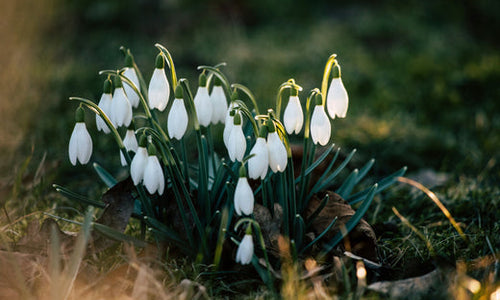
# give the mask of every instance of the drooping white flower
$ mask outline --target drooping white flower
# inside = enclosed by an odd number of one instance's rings
[[[112,95],[110,94],[103,93],[98,104],[99,107],[108,117],[109,118],[111,114],[111,107]],[[104,121],[100,116],[96,114],[96,126],[99,131],[103,131],[106,134],[110,133],[110,129]]]
[[[269,165],[274,173],[279,172],[283,172],[287,165],[287,152],[285,147],[277,132],[268,132],[267,143],[269,155]]]
[[[245,235],[240,244],[237,250],[236,257],[236,262],[245,265],[250,263],[252,259],[254,251],[254,247],[252,235],[250,234],[245,234]]]
[[[326,145],[329,142],[331,133],[331,127],[330,120],[327,115],[322,104],[317,104],[319,105],[315,105],[311,119],[310,129],[311,137],[314,143],[317,144],[319,143],[322,146]]]
[[[348,106],[348,95],[340,77],[332,79],[327,95],[326,104],[328,113],[333,120],[336,116],[340,118],[345,118],[347,112]]]
[[[82,164],[88,163],[92,153],[92,140],[90,135],[87,130],[86,126],[84,122],[84,112],[82,107],[79,107],[76,112],[76,123],[70,138],[68,153],[69,153],[70,162],[76,166],[77,160]]]
[[[248,161],[248,174],[250,178],[255,179],[259,178],[264,179],[267,173],[269,165],[269,159],[268,146],[265,137],[258,137],[255,144],[251,150],[250,155],[254,155]]]
[[[147,159],[146,166],[144,172],[144,178],[143,183],[146,188],[150,194],[154,194],[156,191],[160,195],[162,195],[164,191],[165,183],[163,172],[162,168],[156,155],[151,153],[150,153]]]
[[[246,177],[239,177],[236,187],[234,195],[234,204],[235,212],[240,216],[243,214],[248,215],[252,214],[254,207],[254,197],[253,192],[250,186]]]
[[[148,155],[147,150],[145,146],[145,142],[143,145],[139,145],[139,146],[132,160],[130,170],[130,174],[134,183],[134,185],[138,185],[143,180],[145,168],[148,160]]]
[[[118,127],[123,126],[129,126],[132,119],[132,107],[125,93],[120,79],[117,77],[115,84],[115,88],[111,104],[111,116],[113,124]]]
[[[303,112],[298,96],[290,96],[289,101],[285,109],[283,118],[283,122],[286,130],[289,135],[293,133],[297,134],[301,131],[303,124],[304,119]]]
[[[137,138],[136,137],[133,129],[127,129],[126,134],[123,140],[123,143],[125,147],[126,151],[130,151],[137,152],[138,146]],[[122,167],[123,166],[127,166],[127,162],[121,150],[120,152],[120,157]]]
[[[197,92],[194,98],[194,103],[196,111],[199,124],[206,127],[210,124],[212,116],[212,102],[209,95],[208,90],[206,86],[206,76],[203,72],[199,78],[199,84]]]
[[[150,110],[155,108],[161,111],[163,111],[167,106],[170,94],[170,86],[165,73],[163,56],[158,55],[156,59],[156,67],[153,73],[149,84],[148,91],[148,96]]]
[[[228,152],[230,159],[234,162],[235,160],[242,161],[246,150],[246,140],[243,131],[241,121],[241,116],[237,113],[234,118],[234,124],[231,130],[231,132],[228,138],[227,147]]]
[[[124,82],[124,90],[132,106],[132,107],[137,108],[139,104],[140,100],[139,96],[138,95],[130,85],[126,82]],[[126,67],[123,74],[126,77],[134,84],[138,91],[140,91],[140,85],[138,77],[136,72],[134,68],[132,67]]]
[[[214,86],[210,95],[211,103],[212,101],[212,106],[211,123],[216,124],[220,122],[224,124],[226,120],[226,114],[228,110],[228,106],[226,97],[219,78],[215,77],[215,81]]]
[[[175,138],[179,140],[182,138],[186,131],[188,123],[188,116],[187,111],[184,105],[184,99],[176,97],[169,112],[168,117],[167,125],[168,133],[171,138]]]
[[[231,132],[234,125],[234,116],[235,114],[239,114],[241,118],[241,114],[238,110],[238,112],[233,111],[233,108],[237,107],[235,102],[231,102],[230,106],[229,107],[225,113],[225,119],[224,123],[225,123],[223,134],[223,140],[226,147],[227,149],[228,147],[229,137]]]

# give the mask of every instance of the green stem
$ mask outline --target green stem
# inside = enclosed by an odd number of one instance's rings
[[[174,63],[172,57],[170,53],[165,47],[158,43],[154,45],[161,51],[166,58],[170,68],[171,72],[172,82],[174,92],[177,85],[177,77]]]
[[[323,106],[325,105],[327,88],[328,88],[328,81],[331,71],[331,70],[334,65],[338,65],[336,58],[337,54],[332,54],[327,61],[324,71],[323,78],[322,82],[321,91],[323,98]],[[340,73],[340,67],[339,69],[339,75]]]
[[[257,115],[260,114],[259,111],[256,99],[255,98],[255,97],[247,87],[241,84],[235,83],[230,86],[233,88],[235,88],[240,90],[246,94],[254,106],[255,112]]]

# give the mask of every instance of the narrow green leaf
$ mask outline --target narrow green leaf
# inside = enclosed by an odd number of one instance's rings
[[[60,193],[66,197],[70,200],[76,201],[78,202],[82,202],[88,205],[91,205],[99,208],[103,208],[105,207],[105,203],[98,201],[89,199],[83,196],[73,192],[68,189],[56,184],[53,184],[53,186],[56,190],[56,191]]]
[[[130,236],[110,227],[99,223],[93,223],[93,229],[105,236],[116,241],[130,243],[137,247],[141,248],[146,247],[147,243],[143,241]]]
[[[397,177],[403,176],[407,169],[408,168],[404,167],[403,168],[388,176],[378,182],[378,186],[375,193],[377,194],[381,192],[389,187],[396,182]],[[371,188],[368,188],[364,190],[352,195],[345,199],[350,205],[352,205],[362,201],[366,195],[370,192]]]
[[[304,176],[306,176],[313,172],[315,168],[319,166],[328,156],[332,151],[333,150],[335,145],[333,143],[317,160],[306,169]],[[300,180],[300,176],[299,178],[295,179],[295,184],[299,183]]]
[[[307,245],[300,251],[301,254],[318,242],[327,232],[329,232],[336,222],[338,218],[339,217],[335,217],[332,221],[323,232],[319,235],[312,241]]]
[[[320,256],[324,256],[334,248],[353,228],[357,225],[368,209],[373,199],[378,186],[376,183],[371,188],[369,192],[366,196],[362,204],[351,218],[346,222],[345,226],[345,230],[339,231],[334,237],[331,241],[324,245],[324,249],[320,254]]]
[[[336,193],[340,195],[344,199],[349,195],[356,184],[358,182],[357,177],[359,173],[358,169],[354,169],[351,173],[346,179],[342,185],[337,189]]]
[[[117,181],[110,173],[97,163],[93,163],[93,166],[96,172],[99,176],[101,180],[105,183],[108,188],[110,188],[114,186],[117,182]]]
[[[323,209],[325,207],[329,200],[329,194],[326,194],[324,198],[322,200],[319,205],[316,209],[309,217],[307,220],[306,228],[310,226],[314,220],[319,214]]]

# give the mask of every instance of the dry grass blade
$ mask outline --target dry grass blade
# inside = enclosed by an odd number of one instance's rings
[[[427,247],[431,253],[432,256],[435,256],[435,251],[430,242],[421,232],[408,221],[405,217],[400,214],[398,210],[394,207],[392,207],[393,212],[394,212],[399,219],[414,232],[424,241],[425,241]]]
[[[430,190],[420,183],[411,179],[404,177],[399,177],[396,179],[400,182],[408,184],[413,186],[424,192],[441,210],[443,213],[448,219],[453,226],[460,235],[464,241],[468,241],[467,237],[454,219],[450,212],[448,210],[442,203],[438,198],[435,193],[434,193]]]

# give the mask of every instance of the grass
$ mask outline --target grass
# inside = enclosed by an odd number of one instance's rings
[[[180,73],[194,83],[197,77],[195,66],[226,61],[228,76],[250,87],[261,102],[273,101],[278,85],[292,76],[306,89],[318,86],[324,61],[331,52],[336,52],[343,68],[343,79],[352,101],[347,119],[334,121],[334,142],[345,150],[358,148],[358,165],[372,157],[376,158],[375,177],[381,177],[407,164],[410,175],[424,168],[447,174],[448,181],[432,188],[468,237],[469,243],[463,241],[438,208],[422,192],[400,185],[376,199],[367,216],[370,224],[393,222],[398,230],[386,232],[378,238],[382,261],[399,267],[413,261],[422,262],[433,260],[426,243],[400,221],[390,208],[394,207],[426,237],[436,252],[453,264],[464,262],[470,275],[483,282],[484,270],[475,265],[475,261],[493,256],[488,239],[497,257],[500,246],[499,232],[500,134],[499,99],[500,57],[494,32],[498,31],[497,9],[479,1],[467,8],[457,5],[451,6],[444,1],[395,3],[385,0],[379,7],[364,1],[332,7],[326,0],[311,8],[301,1],[295,4],[299,8],[275,7],[260,0],[250,4],[221,3],[209,6],[192,0],[188,4],[137,4],[128,2],[119,7],[112,1],[93,2],[82,0],[69,4],[53,0],[46,0],[29,15],[25,15],[27,0],[9,4],[9,9],[30,21],[12,31],[2,26],[3,46],[2,65],[7,66],[2,74],[1,110],[5,123],[0,132],[3,159],[0,186],[2,210],[0,224],[5,225],[20,219],[16,225],[4,226],[2,234],[17,240],[30,219],[47,211],[70,219],[80,215],[86,209],[67,202],[53,191],[50,184],[57,182],[95,199],[105,190],[87,167],[71,167],[67,158],[67,145],[73,124],[73,108],[67,99],[70,95],[98,99],[102,82],[96,72],[121,64],[120,44],[131,48],[147,80],[153,67],[156,41],[166,45],[173,55]],[[178,258],[161,264],[157,283],[169,289],[187,278],[204,286],[209,297],[238,296],[242,298],[265,298],[269,296],[263,289],[252,292],[224,281],[221,285],[201,276],[202,269]],[[107,138],[95,134],[95,125],[87,118],[96,148],[92,158],[110,169],[118,169],[118,161],[105,161],[111,151],[118,152]],[[108,257],[100,271],[106,273],[113,268],[114,260]],[[139,8],[150,21],[145,23],[132,18]],[[308,17],[302,14],[300,9],[310,11]],[[11,16],[9,23],[17,19],[14,12]],[[125,177],[126,173],[120,171],[115,175]],[[66,224],[68,230],[80,230]]]

